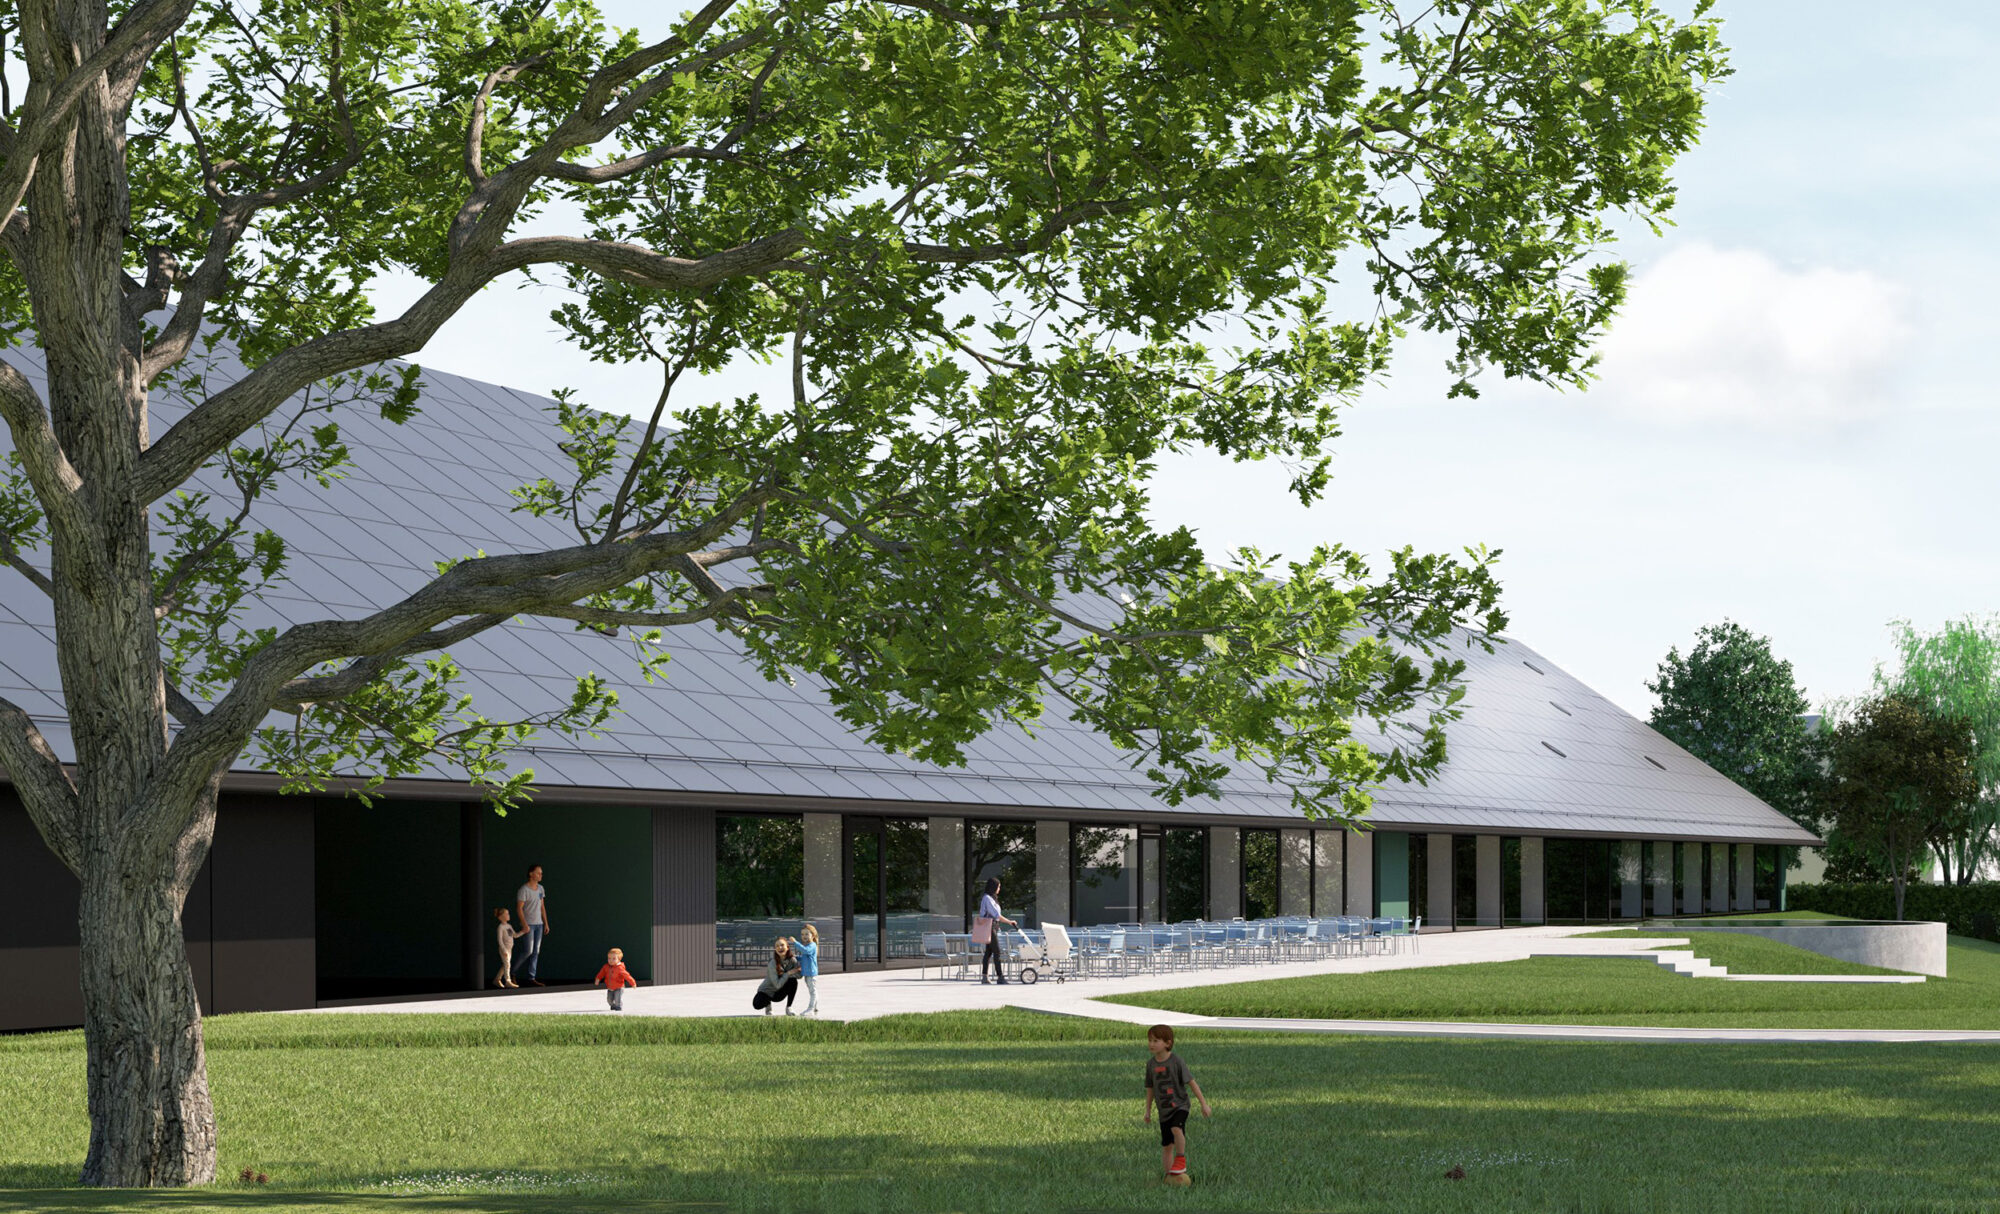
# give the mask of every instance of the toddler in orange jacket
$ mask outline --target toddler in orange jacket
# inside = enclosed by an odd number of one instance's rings
[[[624,987],[637,985],[636,981],[622,963],[622,950],[614,947],[608,951],[606,963],[598,972],[593,984],[606,986],[609,1008],[614,1011],[622,1011],[622,991]]]

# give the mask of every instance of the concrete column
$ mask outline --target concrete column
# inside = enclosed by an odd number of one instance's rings
[[[966,930],[968,896],[966,862],[965,819],[956,817],[932,817],[928,823],[929,863],[929,892],[927,905],[930,919],[929,930],[951,932]]]
[[[1210,831],[1210,918],[1224,920],[1241,916],[1240,845],[1240,829],[1232,827],[1212,827]]]
[[[1733,844],[1735,876],[1732,905],[1734,910],[1747,911],[1755,910],[1754,889],[1755,865],[1753,843]]]
[[[1708,849],[1710,860],[1710,887],[1708,903],[1706,909],[1712,912],[1722,912],[1730,909],[1730,849],[1728,844],[1712,844]]]
[[[1522,920],[1526,923],[1542,923],[1546,921],[1544,839],[1540,837],[1523,837],[1521,841],[1521,860]]]
[[[1069,825],[1066,821],[1038,820],[1036,824],[1036,907],[1038,916],[1043,923],[1054,923],[1070,927],[1070,848]]]
[[[1346,832],[1338,830],[1315,830],[1314,838],[1313,906],[1315,915],[1322,917],[1338,916],[1346,913],[1344,872]]]
[[[1429,834],[1426,850],[1427,907],[1413,909],[1413,913],[1420,913],[1426,923],[1441,927],[1452,927],[1455,921],[1454,838],[1451,834]]]
[[[1501,838],[1493,835],[1478,835],[1476,839],[1476,913],[1480,926],[1498,926],[1503,924],[1503,883]]]
[[[1643,842],[1635,840],[1624,840],[1617,843],[1618,872],[1621,887],[1619,900],[1620,916],[1626,918],[1639,918],[1645,913],[1643,902],[1644,898],[1642,852]]]
[[[1312,867],[1311,832],[1307,829],[1283,829],[1279,836],[1279,914],[1284,915],[1304,915],[1309,913],[1311,893]]]
[[[1374,889],[1372,859],[1374,837],[1372,832],[1355,832],[1346,833],[1344,851],[1344,880],[1347,915],[1371,916],[1373,912]]]
[[[822,967],[837,970],[843,961],[843,835],[841,814],[804,814],[803,914],[820,935],[820,955]]]

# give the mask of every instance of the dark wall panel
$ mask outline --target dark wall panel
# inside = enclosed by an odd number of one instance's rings
[[[221,804],[213,849],[184,902],[182,915],[188,958],[204,1014],[309,1007],[314,1003],[313,821],[311,801],[228,796]],[[83,1020],[78,951],[77,882],[48,851],[10,790],[0,790],[0,857],[6,858],[11,899],[26,911],[12,917],[0,947],[0,1030],[69,1027]]]
[[[205,1006],[216,1013],[310,1008],[316,1000],[314,802],[306,798],[226,797],[220,809],[208,868],[211,992]]]
[[[318,998],[324,1000],[438,993],[461,989],[461,916],[460,813],[457,803],[379,800],[366,808],[352,799],[325,799],[316,804],[314,841]]]
[[[48,849],[10,788],[0,788],[0,856],[5,858],[10,903],[15,908],[6,931],[0,933],[0,1031],[80,1025],[83,1014],[79,980],[77,941],[78,885],[73,877]]]
[[[655,807],[652,811],[653,866],[653,983],[664,984],[711,981],[715,979],[716,853],[715,816],[711,810]]]

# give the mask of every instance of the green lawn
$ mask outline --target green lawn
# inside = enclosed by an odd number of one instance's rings
[[[2000,1205],[2000,1050],[1971,1046],[1741,1046],[1493,1042],[1187,1033],[1181,1050],[1218,1112],[1193,1130],[1193,1191],[1160,1186],[1156,1136],[1138,1124],[1141,1041],[1125,1026],[1004,1012],[897,1018],[850,1026],[780,1021],[678,1021],[488,1015],[218,1017],[209,1027],[225,1174],[247,1166],[269,1171],[271,1186],[140,1197],[65,1189],[85,1146],[80,1046],[75,1034],[0,1039],[0,1210],[492,1211],[543,1214],[574,1210],[1340,1210],[1345,1211],[1736,1210],[1990,1210]]]
[[[2000,946],[1953,936],[1948,959],[1950,977],[1913,985],[1741,983],[1678,976],[1651,964],[1629,959],[1555,958],[1361,974],[1333,972],[1321,976],[1154,992],[1136,991],[1106,997],[1111,1001],[1202,1015],[1301,1018],[1403,1019],[1755,1027],[2000,1029]],[[1717,934],[1695,951],[1739,972],[1867,972],[1863,969],[1761,939]]]

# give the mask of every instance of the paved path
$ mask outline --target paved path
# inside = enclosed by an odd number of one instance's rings
[[[2000,1042],[2000,1031],[1747,1029],[1467,1023],[1451,1022],[1214,1018],[1098,1001],[1105,994],[1186,988],[1252,980],[1518,960],[1539,954],[1632,956],[1661,940],[1566,938],[1589,928],[1532,928],[1426,935],[1416,953],[1073,981],[983,986],[975,981],[923,976],[913,969],[823,976],[819,981],[822,1009],[829,1018],[856,1020],[894,1014],[1008,1007],[1131,1023],[1239,1030],[1532,1040],[1702,1042]],[[601,991],[520,991],[514,993],[321,1010],[321,1014],[509,1012],[609,1015]],[[626,1016],[749,1016],[754,978],[713,983],[639,988],[625,992]]]
[[[1524,959],[1559,940],[1565,954],[1636,955],[1642,945],[1659,945],[1659,940],[1563,938],[1593,928],[1529,927],[1516,929],[1426,934],[1417,952],[1280,964],[1255,964],[1217,969],[1143,974],[1057,983],[982,985],[973,979],[938,978],[938,971],[898,970],[823,975],[819,980],[821,1010],[828,1019],[856,1020],[894,1014],[1014,1007],[1079,1014],[1078,1007],[1117,1007],[1092,1003],[1095,996],[1335,973],[1354,973]],[[525,1012],[565,1014],[609,1014],[603,992],[595,990],[527,991],[325,1009],[321,1013],[412,1013]],[[627,989],[624,1015],[709,1017],[751,1015],[750,998],[760,973],[738,980]],[[797,1005],[803,1009],[805,996],[802,988]]]

